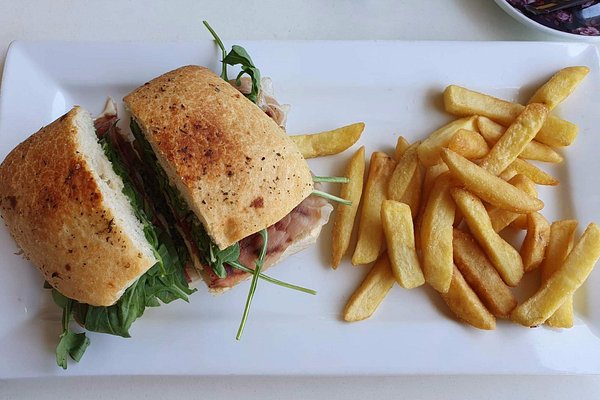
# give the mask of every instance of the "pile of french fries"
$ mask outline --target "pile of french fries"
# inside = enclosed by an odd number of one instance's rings
[[[496,318],[506,318],[528,327],[546,324],[553,327],[566,328],[573,326],[573,294],[589,275],[600,256],[600,228],[592,222],[575,242],[576,221],[566,220],[549,223],[542,213],[544,204],[538,197],[535,185],[557,185],[560,181],[529,161],[560,163],[564,159],[556,149],[570,145],[577,136],[578,126],[552,114],[552,110],[570,94],[589,72],[588,67],[569,67],[558,72],[535,93],[527,105],[516,104],[453,85],[447,87],[443,94],[446,112],[461,118],[442,127],[420,142],[409,144],[403,137],[399,138],[393,155],[375,151],[371,156],[365,183],[365,150],[362,146],[351,158],[344,173],[350,182],[342,187],[340,196],[351,201],[353,206],[338,205],[333,226],[332,265],[335,269],[350,249],[351,236],[359,208],[357,243],[352,253],[352,265],[373,264],[369,272],[346,304],[342,317],[347,321],[363,320],[372,315],[395,283],[406,289],[413,289],[427,283],[439,293],[448,306],[459,319],[479,329],[496,329]],[[537,269],[541,271],[541,287],[528,299],[519,305],[511,288],[518,286],[525,274]],[[514,247],[502,236],[507,229],[526,229],[526,235],[520,246]]]

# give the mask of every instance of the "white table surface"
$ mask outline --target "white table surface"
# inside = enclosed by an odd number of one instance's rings
[[[209,38],[200,21],[205,18],[216,28],[223,39],[385,39],[411,40],[557,40],[522,26],[503,13],[491,0],[314,0],[292,1],[279,0],[257,1],[208,0],[150,1],[118,0],[90,1],[62,0],[0,0],[0,71],[3,66],[8,45],[14,39],[47,40],[113,40],[190,41]],[[479,399],[532,398],[556,399],[575,398],[579,400],[600,398],[600,376],[431,376],[407,376],[403,377],[366,377],[349,379],[340,377],[290,378],[254,377],[250,378],[144,377],[71,378],[0,381],[0,399],[71,399],[190,398],[225,399],[242,397],[268,399],[338,399],[381,399],[394,398],[417,399]],[[0,362],[19,362],[5,359],[0,354]]]

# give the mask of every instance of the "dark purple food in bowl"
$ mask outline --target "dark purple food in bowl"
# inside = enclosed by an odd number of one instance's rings
[[[511,5],[532,20],[547,27],[564,32],[584,36],[600,36],[600,1],[588,1],[582,4],[572,7],[547,13],[536,15],[527,9],[529,7],[543,4],[543,1],[535,0],[505,0]]]

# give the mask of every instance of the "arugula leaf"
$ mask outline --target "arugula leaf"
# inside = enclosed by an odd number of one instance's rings
[[[313,195],[325,198],[329,200],[335,201],[347,206],[351,206],[352,204],[351,200],[344,199],[320,190],[314,189],[313,188],[312,195]]]
[[[146,185],[146,190],[152,190],[158,185],[160,192],[154,191],[154,198],[161,198],[166,195],[171,205],[180,216],[186,216],[190,211],[187,204],[180,194],[178,190],[171,185],[166,173],[158,163],[158,161],[150,144],[145,138],[138,124],[132,119],[130,123],[130,128],[133,134],[137,144],[141,150],[141,155],[144,165],[152,169],[153,175],[152,177],[147,174],[143,177],[148,181],[155,184]]]
[[[313,295],[317,295],[317,292],[311,289],[306,288],[278,280],[262,273],[259,273],[259,278],[264,280],[268,282],[282,287],[302,292]],[[253,274],[253,270],[244,266],[237,261],[231,261],[227,264],[234,268],[240,270],[249,274]]]
[[[192,235],[197,246],[203,262],[211,267],[214,273],[220,278],[225,278],[227,274],[224,264],[238,261],[240,254],[240,247],[238,242],[223,250],[220,250],[217,245],[213,243],[209,236],[206,232],[204,228],[194,215],[192,219]]]
[[[251,92],[244,95],[256,105],[260,88],[260,84],[261,76],[260,71],[254,64],[250,56],[244,48],[238,45],[233,45],[231,50],[228,54],[225,50],[223,43],[217,34],[208,23],[207,21],[203,21],[203,23],[209,31],[217,43],[222,52],[222,67],[221,78],[228,82],[229,80],[227,74],[227,65],[241,65],[242,71],[236,76],[236,85],[238,86],[242,85],[240,79],[243,74],[247,74],[251,78],[252,84]]]
[[[59,293],[55,290],[53,290],[53,299],[59,306],[63,306],[62,331],[59,342],[56,349],[56,360],[57,364],[64,369],[67,369],[67,355],[70,355],[75,361],[79,361],[82,357],[90,343],[90,339],[86,337],[85,333],[77,333],[73,332],[69,329],[69,325],[71,317],[71,313],[72,301]]]
[[[208,23],[208,22],[204,20],[203,23],[212,35],[222,52],[222,70],[221,75],[220,75],[223,80],[228,81],[227,70],[227,65],[224,60],[226,58],[227,54],[227,53],[223,44],[220,38]]]
[[[252,84],[251,92],[244,95],[250,100],[255,103],[257,102],[260,86],[260,82],[261,76],[260,71],[254,64],[251,58],[247,52],[243,47],[237,45],[233,45],[231,50],[224,59],[223,62],[229,65],[241,65],[242,71],[237,75],[236,80],[237,87],[241,85],[240,79],[242,75],[247,74],[251,78]]]
[[[262,247],[258,258],[255,263],[255,267],[247,299],[242,318],[236,337],[236,340],[240,340],[249,314],[249,310],[255,293],[258,281],[259,276],[265,260],[268,242],[268,229],[263,229],[260,233],[263,239]]]
[[[349,183],[350,179],[346,177],[339,177],[319,176],[313,176],[313,182],[317,183],[318,182],[322,182],[341,183]]]
[[[56,350],[57,364],[64,369],[67,369],[67,354],[75,361],[79,362],[83,356],[87,348],[90,344],[90,340],[84,332],[80,333],[75,333],[69,330],[60,335],[60,340]]]
[[[145,297],[142,289],[145,281],[145,276],[142,276],[128,288],[115,305],[107,307],[88,306],[86,310],[84,324],[89,331],[104,333],[126,337],[130,337],[129,330],[133,322],[143,314],[145,307]]]
[[[211,242],[211,246],[212,250],[211,252],[211,256],[214,256],[214,260],[213,264],[215,269],[222,270],[224,273],[222,277],[225,277],[226,275],[224,264],[232,262],[237,262],[240,256],[240,247],[239,243],[236,243],[227,248],[223,250],[219,250],[219,249],[215,244]]]
[[[63,309],[67,308],[69,305],[70,307],[69,303],[70,299],[63,295],[55,289],[54,290],[51,286],[49,287],[53,290],[52,291],[51,295],[54,302],[57,306]]]

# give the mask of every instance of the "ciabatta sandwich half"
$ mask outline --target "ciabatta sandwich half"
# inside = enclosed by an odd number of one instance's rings
[[[148,306],[156,306],[178,298],[186,300],[190,293],[184,273],[185,248],[179,250],[168,234],[168,227],[158,223],[159,217],[145,197],[133,184],[117,149],[120,139],[115,127],[116,113],[105,114],[94,123],[90,114],[80,107],[76,107],[31,136],[11,151],[0,166],[0,214],[14,239],[26,257],[39,269],[48,285],[54,289],[53,298],[63,309],[63,332],[57,351],[57,362],[66,369],[67,353],[78,361],[89,343],[88,339],[69,330],[69,321],[72,317],[88,330],[129,337],[129,328]]]
[[[125,107],[131,113],[131,127],[136,140],[136,148],[144,160],[149,175],[153,175],[167,200],[194,261],[195,267],[211,290],[218,292],[233,286],[250,275],[231,266],[237,262],[252,270],[262,242],[259,231],[267,229],[269,233],[268,251],[263,270],[288,255],[305,247],[316,239],[332,208],[325,200],[311,195],[314,186],[310,169],[293,142],[275,121],[234,87],[203,66],[186,66],[167,73],[143,85],[124,98]]]

